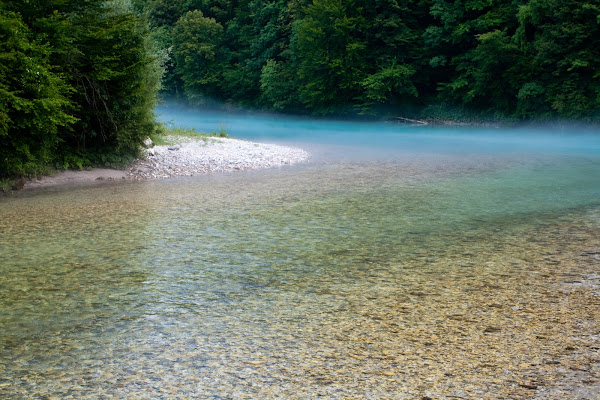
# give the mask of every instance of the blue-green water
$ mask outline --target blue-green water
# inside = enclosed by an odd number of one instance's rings
[[[319,154],[328,148],[327,157],[336,157],[331,148],[341,152],[338,156],[348,159],[366,158],[375,159],[386,159],[418,153],[456,154],[460,155],[522,153],[585,153],[600,154],[600,143],[597,127],[574,127],[563,125],[544,128],[511,128],[450,126],[446,127],[397,124],[389,122],[366,122],[319,120],[291,116],[234,114],[217,112],[201,112],[171,105],[158,108],[159,120],[174,126],[197,129],[200,133],[224,130],[231,136],[249,140],[294,143],[316,149]]]
[[[592,400],[598,386],[598,364],[592,361],[598,332],[596,282],[600,269],[596,254],[600,254],[600,137],[590,132],[504,132],[324,122],[282,120],[257,117],[250,119],[224,119],[230,134],[242,138],[307,144],[316,155],[311,163],[287,168],[156,181],[106,183],[24,192],[0,199],[0,397],[20,399],[173,398],[255,399],[362,398],[569,398],[568,392]],[[222,119],[197,115],[192,125],[214,131]],[[570,379],[560,369],[575,365],[588,367],[585,378]],[[566,282],[581,282],[576,295],[567,295]],[[534,381],[537,391],[519,384]],[[182,125],[189,124],[183,116],[175,115]]]

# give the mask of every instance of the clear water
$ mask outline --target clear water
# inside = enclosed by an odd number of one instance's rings
[[[532,392],[517,383],[526,375],[558,374],[537,397],[548,398],[575,390],[592,397],[598,382],[590,378],[576,387],[559,372],[542,371],[547,354],[539,350],[539,337],[547,338],[543,348],[577,337],[578,361],[590,358],[597,312],[584,297],[576,305],[590,307],[573,317],[552,298],[568,276],[600,272],[596,258],[580,256],[600,250],[600,138],[592,132],[564,133],[485,131],[287,120],[268,117],[213,116],[167,113],[162,117],[210,131],[224,121],[231,135],[247,139],[308,144],[316,155],[310,164],[287,168],[158,181],[107,183],[24,192],[0,200],[0,398],[166,398],[392,398],[396,399],[431,398],[531,398]],[[492,326],[505,328],[490,342],[483,333]],[[515,368],[520,361],[539,359],[538,367]],[[562,324],[547,322],[561,317]]]

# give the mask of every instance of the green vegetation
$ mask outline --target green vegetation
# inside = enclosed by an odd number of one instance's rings
[[[598,121],[600,114],[600,5],[598,1],[548,0],[260,0],[137,0],[135,4],[149,16],[154,34],[171,53],[165,78],[164,95],[195,104],[222,102],[253,108],[324,115],[347,113],[400,115],[411,117],[523,120],[575,119],[586,121]]]
[[[51,167],[68,168],[102,164],[109,166],[125,164],[135,157],[142,141],[156,131],[154,111],[162,74],[160,52],[150,39],[150,30],[142,18],[134,12],[132,3],[127,0],[0,0],[0,178],[30,176],[46,171]]]
[[[207,141],[211,138],[219,137],[224,138],[229,138],[226,129],[224,127],[220,127],[218,131],[213,131],[208,133],[200,132],[193,128],[184,128],[175,126],[171,127],[163,126],[160,132],[160,134],[155,136],[153,141],[155,145],[168,145],[175,144],[178,142],[177,138],[186,138],[199,139]]]
[[[320,115],[349,114],[402,116],[412,118],[513,121],[567,119],[589,122],[600,121],[600,2],[596,0],[370,0],[0,0],[0,178],[29,176],[51,168],[81,168],[91,165],[122,165],[134,158],[145,137],[157,137],[154,109],[158,92],[162,87],[162,96],[198,105],[226,104],[260,109]]]
[[[0,179],[0,193],[7,193],[11,192],[14,181],[15,180],[5,179]]]

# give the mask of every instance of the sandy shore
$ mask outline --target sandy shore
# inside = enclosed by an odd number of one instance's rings
[[[146,155],[133,163],[128,169],[122,170],[104,168],[76,171],[71,170],[63,171],[57,174],[26,182],[24,189],[28,189],[88,182],[132,179],[134,180],[159,179],[180,176],[191,176],[217,172],[229,172],[265,168],[279,167],[304,162],[308,159],[309,154],[301,149],[271,144],[266,144],[227,138],[196,138],[167,137],[167,141],[178,144],[154,146],[146,150]]]

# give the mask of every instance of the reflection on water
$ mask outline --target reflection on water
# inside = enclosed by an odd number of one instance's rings
[[[577,393],[580,398],[596,398],[600,378],[597,358],[600,207],[600,160],[597,156],[529,156],[415,157],[401,161],[316,164],[283,169],[150,182],[104,184],[17,194],[0,200],[0,398],[216,398],[396,398],[568,398],[567,393]]]

